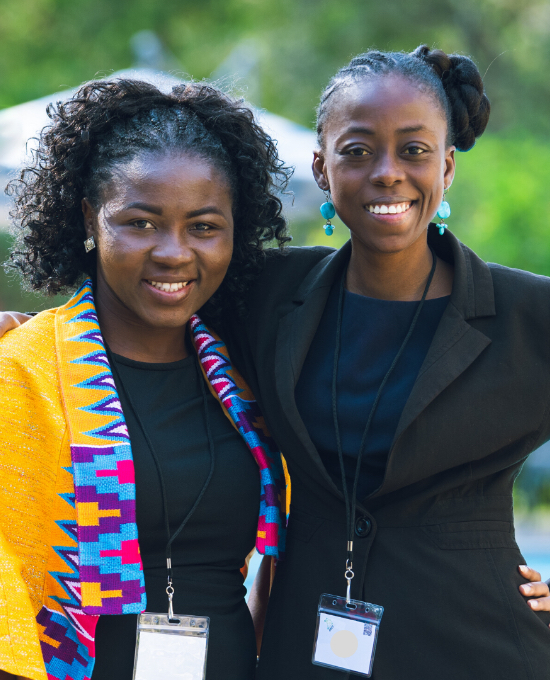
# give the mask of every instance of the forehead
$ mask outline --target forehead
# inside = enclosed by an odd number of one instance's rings
[[[325,127],[325,137],[339,135],[349,130],[362,128],[371,130],[375,133],[397,133],[402,130],[423,128],[435,135],[446,135],[447,129],[445,114],[435,95],[425,86],[398,75],[366,77],[334,93],[334,100],[331,104]]]
[[[115,166],[112,171],[111,180],[105,188],[103,194],[105,201],[124,200],[131,195],[138,194],[155,197],[157,202],[160,200],[173,202],[179,200],[188,200],[193,197],[210,196],[214,194],[227,194],[229,190],[229,183],[223,172],[215,164],[204,158],[193,154],[178,152],[166,153],[142,152],[130,159]]]

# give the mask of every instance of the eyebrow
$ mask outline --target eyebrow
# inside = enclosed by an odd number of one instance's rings
[[[186,216],[189,218],[197,217],[201,215],[214,213],[219,215],[223,217],[225,216],[222,210],[221,210],[215,206],[208,206],[186,213]]]
[[[413,133],[428,130],[425,126],[420,124],[418,125],[410,126],[398,129],[396,133],[404,134],[409,133]],[[375,131],[369,128],[360,126],[355,126],[347,129],[346,132],[347,134],[352,133],[360,133],[368,135],[376,135]]]
[[[162,215],[162,208],[145,203],[141,202],[133,202],[124,207],[127,210],[134,209],[138,209],[143,211],[152,213],[158,215]]]
[[[126,210],[135,209],[141,210],[158,215],[162,215],[162,208],[157,206],[141,202],[133,202],[124,207]],[[208,206],[186,213],[186,218],[192,218],[207,214],[214,213],[224,217],[224,213],[220,209],[215,206]]]

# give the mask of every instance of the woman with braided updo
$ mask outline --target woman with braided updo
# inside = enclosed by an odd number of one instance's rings
[[[369,654],[357,665],[364,638],[340,637],[342,622],[316,613],[322,593],[344,597],[349,576],[352,600],[383,606],[372,677],[379,680],[547,679],[550,666],[550,597],[540,575],[525,567],[513,535],[512,485],[528,453],[550,438],[550,279],[484,262],[442,226],[431,223],[437,211],[446,214],[443,198],[454,178],[456,150],[469,151],[487,126],[490,108],[478,70],[471,59],[421,47],[410,54],[371,52],[356,57],[331,80],[318,105],[318,146],[312,166],[316,181],[327,197],[323,216],[331,217],[331,204],[350,231],[351,240],[337,252],[322,247],[269,253],[264,271],[254,287],[246,330],[229,321],[223,329],[232,357],[243,369],[288,463],[292,487],[286,557],[277,567],[268,610],[259,669],[260,680],[339,679],[345,669],[368,672]],[[315,636],[320,640],[315,658],[327,667],[311,664]]]
[[[319,187],[327,193],[326,218],[333,206],[351,233],[351,239],[339,252],[325,247],[267,250],[261,271],[244,299],[248,315],[240,318],[220,305],[219,326],[232,358],[246,377],[290,466],[292,494],[286,557],[278,564],[268,611],[259,667],[260,680],[319,680],[349,677],[334,668],[359,670],[352,658],[363,639],[325,647],[332,668],[311,664],[320,595],[346,595],[346,572],[354,600],[384,606],[372,676],[378,680],[546,679],[550,661],[550,597],[538,574],[526,568],[513,536],[512,483],[527,454],[550,437],[550,311],[550,280],[482,262],[444,227],[431,223],[455,174],[455,149],[469,150],[488,124],[489,106],[480,75],[471,60],[422,47],[411,54],[370,52],[354,59],[334,77],[323,94],[318,113],[319,146],[312,166]],[[319,622],[324,634],[341,631],[331,617]],[[363,635],[372,640],[373,627],[366,624]],[[5,328],[18,321],[4,316]]]
[[[65,306],[42,313],[0,340],[0,632],[0,677],[132,680],[138,615],[150,611],[149,624],[166,623],[164,628],[202,633],[202,638],[141,633],[136,678],[253,680],[257,657],[254,625],[244,599],[243,571],[254,544],[273,559],[283,552],[286,518],[284,473],[280,455],[266,431],[252,395],[231,364],[224,345],[215,334],[221,315],[243,317],[246,291],[262,267],[264,243],[289,241],[277,191],[286,184],[287,171],[277,156],[275,145],[256,123],[250,110],[214,88],[198,84],[181,85],[167,95],[144,81],[120,80],[87,83],[69,100],[49,109],[51,124],[42,132],[33,162],[10,187],[16,202],[15,221],[19,234],[12,261],[33,289],[53,293],[78,290]],[[203,641],[209,618],[208,650]]]

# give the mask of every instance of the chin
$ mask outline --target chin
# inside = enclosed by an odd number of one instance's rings
[[[152,313],[145,315],[140,315],[143,323],[151,328],[158,329],[172,329],[180,327],[183,329],[186,325],[192,315],[185,313],[180,314]]]
[[[375,234],[370,230],[359,234],[352,232],[354,239],[370,250],[376,252],[386,254],[393,254],[405,251],[415,245],[422,236],[427,234],[427,229],[405,229],[401,232],[393,233],[385,233],[380,230]]]
[[[361,243],[370,250],[383,254],[393,254],[405,251],[414,243],[416,239],[412,239],[408,233],[403,235],[391,235],[369,239],[360,239]]]

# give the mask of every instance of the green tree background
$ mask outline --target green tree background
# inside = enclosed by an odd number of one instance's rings
[[[457,176],[448,197],[453,210],[449,223],[452,230],[485,259],[550,276],[550,249],[548,230],[550,171],[550,5],[547,0],[396,0],[380,3],[373,0],[200,0],[116,0],[4,0],[0,5],[0,109],[34,99],[135,64],[135,49],[140,47],[139,31],[154,31],[166,49],[162,65],[171,72],[199,79],[217,77],[219,66],[238,46],[255,57],[246,77],[238,85],[253,103],[312,128],[317,97],[332,74],[355,54],[370,48],[411,50],[421,43],[472,56],[480,67],[493,108],[488,130],[471,152],[457,155]],[[0,272],[0,308],[40,309],[55,305],[57,301],[21,293],[18,281]],[[339,247],[347,238],[346,228],[340,224],[331,240],[324,237],[318,213],[312,219],[291,224],[296,244],[328,243]],[[0,234],[0,260],[6,260],[11,240],[5,232]]]

